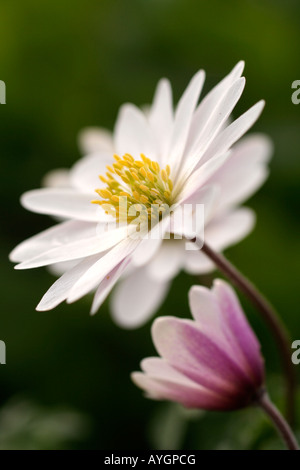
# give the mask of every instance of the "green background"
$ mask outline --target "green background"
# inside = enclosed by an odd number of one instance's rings
[[[146,400],[130,380],[129,373],[138,369],[140,359],[155,354],[149,333],[150,322],[138,330],[124,331],[113,324],[106,304],[94,318],[89,316],[90,296],[70,306],[62,305],[50,312],[36,312],[34,307],[55,278],[44,269],[16,272],[7,258],[10,250],[21,241],[53,224],[50,218],[26,212],[19,204],[20,193],[40,186],[43,175],[51,169],[71,166],[80,156],[76,142],[79,129],[91,125],[112,128],[120,105],[129,101],[141,106],[151,101],[156,83],[163,75],[171,79],[176,102],[192,75],[201,67],[207,71],[206,92],[215,84],[242,58],[246,61],[246,89],[234,113],[236,117],[261,98],[268,104],[254,130],[269,133],[275,145],[270,178],[262,189],[247,204],[257,212],[257,226],[249,237],[225,253],[270,298],[291,331],[293,339],[300,339],[299,308],[299,220],[298,215],[300,160],[300,107],[291,103],[292,81],[299,79],[300,5],[296,0],[277,1],[259,0],[240,1],[142,0],[28,1],[2,0],[0,4],[1,31],[0,52],[0,77],[7,85],[7,104],[0,107],[1,177],[1,296],[0,337],[7,345],[7,365],[0,368],[0,448],[92,448],[97,449],[178,448],[199,449],[280,447],[275,435],[257,409],[230,413],[186,413],[179,406]],[[278,358],[271,336],[251,306],[242,298],[251,322],[261,341],[266,361],[270,391],[277,404],[282,405],[282,383]],[[182,273],[174,282],[169,296],[158,314],[188,316],[187,289],[198,280]],[[201,282],[210,285],[212,277],[204,277]]]

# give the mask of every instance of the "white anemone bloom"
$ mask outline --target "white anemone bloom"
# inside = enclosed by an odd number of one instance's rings
[[[215,250],[220,251],[244,238],[254,226],[254,214],[250,209],[237,207],[255,192],[268,176],[266,165],[272,149],[268,139],[261,135],[254,135],[236,143],[253,124],[261,113],[265,102],[261,101],[228,125],[228,119],[241,95],[246,81],[241,76],[244,64],[240,61],[233,70],[198,103],[205,75],[201,70],[192,79],[174,111],[170,83],[165,79],[159,81],[151,107],[145,112],[130,104],[121,106],[113,134],[101,129],[88,129],[81,134],[80,141],[85,156],[68,171],[57,170],[48,175],[45,182],[48,187],[27,192],[20,198],[24,207],[34,212],[51,215],[60,221],[55,226],[23,242],[14,249],[10,256],[11,260],[19,263],[15,269],[25,269],[45,266],[62,275],[50,288],[37,306],[37,311],[50,310],[64,301],[71,303],[95,290],[92,313],[97,311],[119,279],[111,300],[112,314],[117,323],[124,327],[136,327],[145,322],[158,308],[167,294],[171,280],[182,269],[195,275],[212,271],[213,265],[201,251],[187,250],[185,239],[195,235],[186,221],[174,217],[184,204],[204,205],[205,239]],[[151,217],[153,204],[173,206],[175,210],[159,217],[149,232],[133,238],[134,219],[129,216],[127,224],[115,224],[121,217],[119,203],[126,198],[125,212],[129,214],[131,206],[141,203]]]

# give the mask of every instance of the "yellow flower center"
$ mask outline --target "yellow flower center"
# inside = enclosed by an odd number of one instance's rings
[[[129,222],[137,220],[136,212],[139,212],[143,218],[160,220],[163,215],[164,208],[171,205],[171,201],[173,184],[170,178],[170,168],[168,164],[163,170],[156,161],[152,161],[141,153],[141,160],[135,160],[130,154],[126,153],[122,158],[114,154],[115,163],[111,166],[107,166],[107,171],[105,176],[101,175],[99,177],[102,182],[106,184],[106,188],[94,190],[102,199],[93,200],[92,203],[99,204],[104,209],[106,213],[112,215],[118,220],[125,219]]]

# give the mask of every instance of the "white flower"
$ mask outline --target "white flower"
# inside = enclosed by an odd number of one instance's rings
[[[186,251],[184,240],[163,240],[166,232],[187,234],[187,227],[174,222],[173,214],[162,217],[152,230],[155,236],[133,239],[128,235],[128,227],[111,223],[120,217],[115,211],[120,197],[128,196],[127,211],[132,202],[141,201],[149,211],[150,202],[158,200],[169,205],[175,204],[179,210],[184,203],[205,204],[205,239],[215,249],[220,251],[246,236],[254,225],[254,215],[250,209],[237,207],[261,185],[267,176],[266,164],[272,148],[267,137],[258,135],[246,138],[234,145],[257,119],[265,104],[262,100],[228,126],[228,119],[244,88],[245,79],[241,77],[244,65],[241,61],[197,106],[204,79],[204,72],[200,71],[192,79],[174,111],[170,84],[166,79],[159,81],[152,106],[145,113],[130,103],[121,107],[113,135],[101,129],[89,129],[81,134],[80,143],[85,156],[68,172],[54,172],[46,177],[46,185],[51,187],[26,192],[21,200],[24,207],[34,212],[48,214],[64,221],[20,244],[11,253],[11,260],[18,263],[17,270],[52,265],[52,271],[64,273],[51,287],[38,305],[37,310],[50,310],[66,299],[69,304],[96,289],[91,313],[96,312],[118,280],[122,277],[112,296],[112,312],[116,322],[125,327],[135,327],[143,323],[159,306],[166,295],[171,280],[181,269],[198,274],[212,270],[213,266],[201,251]],[[99,174],[105,187],[99,190]],[[99,207],[103,203],[108,215]],[[104,176],[109,166],[109,175]],[[91,204],[92,199],[100,204]],[[112,169],[114,154],[116,161]]]

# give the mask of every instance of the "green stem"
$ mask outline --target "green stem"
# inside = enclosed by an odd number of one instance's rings
[[[297,441],[290,427],[283,417],[279,411],[271,401],[267,393],[265,392],[258,398],[257,403],[264,411],[269,417],[272,422],[280,435],[284,441],[286,445],[289,450],[299,450],[299,446]]]
[[[259,311],[272,332],[280,353],[286,382],[286,415],[290,424],[294,423],[295,417],[295,394],[296,388],[295,371],[291,359],[291,342],[288,334],[284,326],[273,308],[269,303],[249,280],[221,254],[216,252],[204,242],[201,250],[214,262],[217,267],[240,291],[244,293]],[[197,244],[197,239],[192,240]]]

